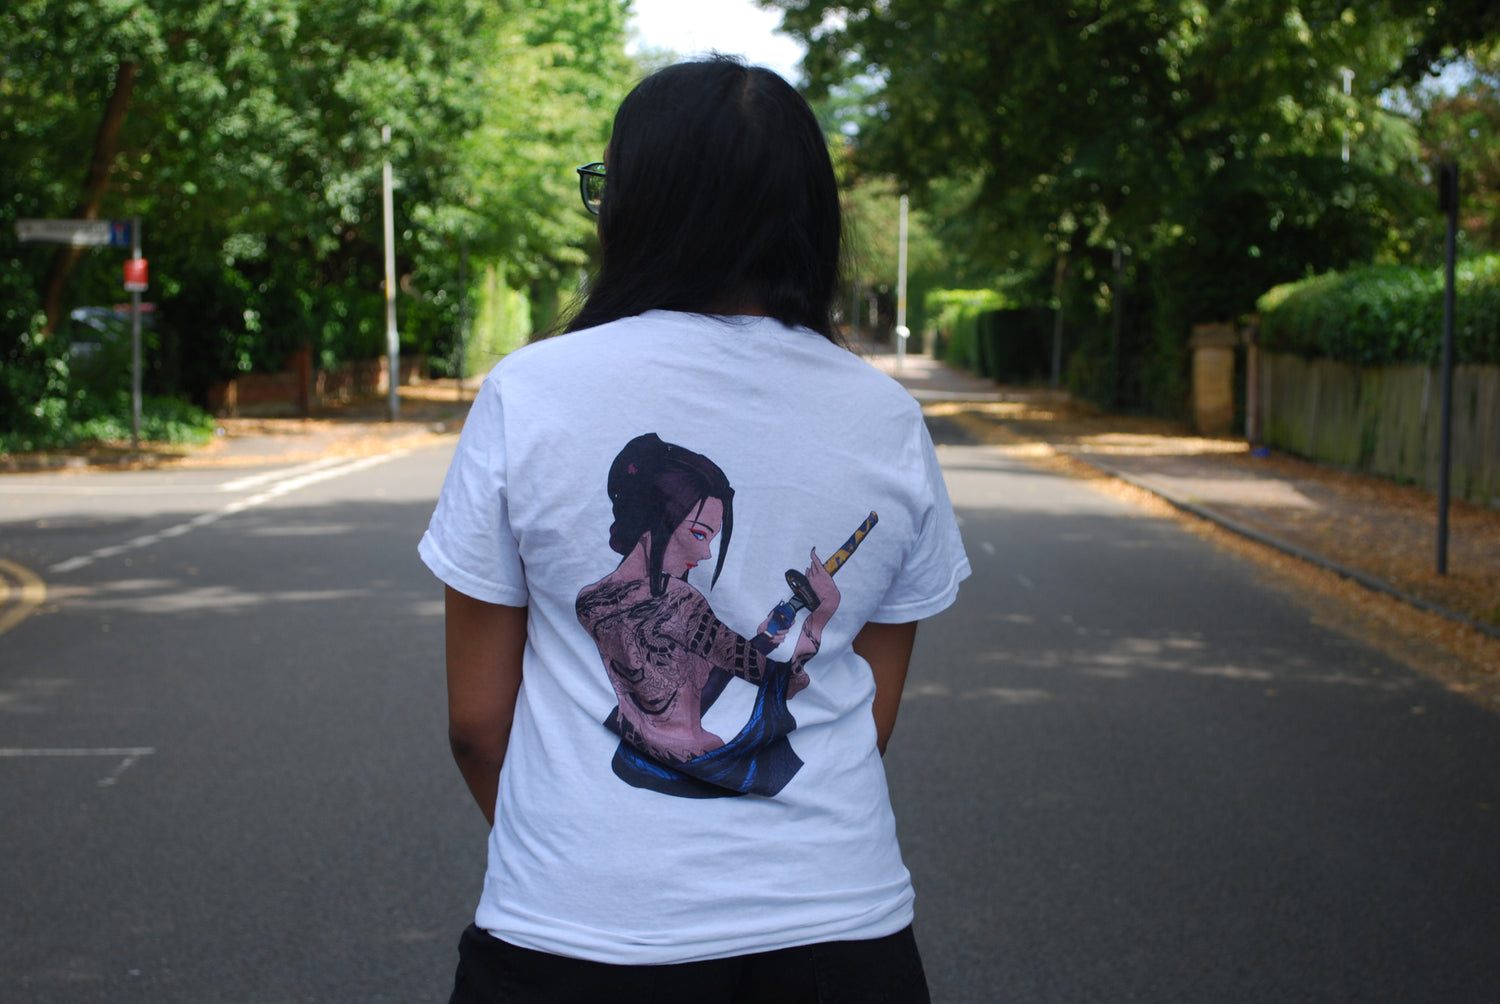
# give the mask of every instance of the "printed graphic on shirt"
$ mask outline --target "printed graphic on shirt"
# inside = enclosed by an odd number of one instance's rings
[[[619,703],[604,724],[621,738],[611,766],[629,784],[671,795],[700,798],[778,794],[803,765],[787,738],[797,725],[787,703],[810,683],[805,665],[817,654],[824,627],[838,609],[840,595],[831,578],[877,521],[873,512],[831,559],[824,561],[811,549],[808,570],[785,573],[793,597],[778,604],[750,639],[740,635],[719,620],[704,596],[687,581],[689,571],[713,555],[712,544],[718,540],[718,555],[711,582],[717,582],[731,544],[734,491],[720,467],[702,455],[648,433],[630,441],[612,462],[606,487],[614,510],[609,547],[623,557],[615,571],[582,589],[575,604],[579,621],[595,641]],[[703,718],[733,676],[758,688],[753,709],[743,729],[727,741],[704,727]],[[787,662],[768,658],[786,639],[799,610],[809,610]]]

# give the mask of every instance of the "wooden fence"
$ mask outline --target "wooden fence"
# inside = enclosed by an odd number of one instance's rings
[[[1260,354],[1258,380],[1261,438],[1266,445],[1351,469],[1415,483],[1436,491],[1440,466],[1441,373],[1435,368],[1408,366],[1363,369],[1326,360],[1307,360],[1292,356]],[[1456,366],[1454,374],[1451,493],[1479,504],[1500,505],[1500,366]]]

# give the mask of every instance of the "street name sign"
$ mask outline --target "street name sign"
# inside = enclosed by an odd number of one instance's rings
[[[38,219],[22,219],[16,221],[15,229],[19,240],[24,243],[64,244],[77,247],[88,246],[131,247],[132,239],[130,220]]]

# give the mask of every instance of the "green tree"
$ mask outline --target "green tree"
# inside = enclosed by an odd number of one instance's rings
[[[118,299],[118,253],[53,254],[16,245],[10,224],[17,216],[141,216],[163,328],[179,333],[183,385],[193,389],[236,369],[276,367],[294,349],[309,345],[324,362],[376,353],[383,329],[380,164],[394,162],[403,349],[443,353],[458,323],[460,261],[468,253],[530,280],[559,277],[582,262],[592,232],[569,194],[575,164],[597,156],[615,100],[632,71],[622,52],[624,5],[617,0],[228,0],[210,5],[174,0],[16,0],[0,17],[0,164],[15,183],[0,205],[0,260],[15,266],[0,281],[0,356],[13,357],[42,311],[53,328],[67,306]]]
[[[461,185],[464,193],[448,223],[450,230],[465,234],[479,257],[502,267],[511,281],[523,284],[531,291],[533,316],[544,325],[556,315],[558,292],[587,266],[596,237],[593,222],[579,203],[576,166],[602,159],[613,112],[639,72],[623,51],[626,8],[616,0],[569,0],[568,4],[530,0],[497,24],[488,48],[491,57],[482,78],[486,99],[482,122],[464,141]]]
[[[1460,166],[1460,223],[1465,239],[1480,251],[1500,250],[1500,44],[1483,53],[1476,53],[1468,65],[1472,72],[1453,92],[1431,90],[1419,93],[1419,129],[1422,142],[1424,164],[1434,171],[1441,163],[1454,162]]]
[[[1416,37],[1392,80],[1416,85],[1432,72],[1500,39],[1500,6],[1489,0],[1391,0],[1389,14],[1395,17],[1412,20]]]
[[[967,209],[996,266],[1033,270],[1033,288],[1067,290],[1071,312],[1090,324],[1091,302],[1108,312],[1110,297],[1095,297],[1117,248],[1127,254],[1138,324],[1153,333],[1140,351],[1162,357],[1161,378],[1141,392],[1168,409],[1180,399],[1186,326],[1250,311],[1260,291],[1312,268],[1340,267],[1378,254],[1403,221],[1413,195],[1398,169],[1415,158],[1410,127],[1378,102],[1380,85],[1400,63],[1416,31],[1412,22],[1379,17],[1371,4],[1104,0],[1055,6],[1012,0],[885,0],[877,4],[837,5],[817,0],[767,0],[810,48],[805,69],[818,95],[865,75],[881,81],[880,96],[859,129],[860,146],[874,169],[891,173],[922,193],[935,179],[974,178],[973,198]]]

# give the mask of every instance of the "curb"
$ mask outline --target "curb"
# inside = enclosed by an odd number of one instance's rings
[[[1105,462],[1067,451],[1064,455],[1071,457],[1109,476],[1152,494],[1178,509],[1205,520],[1231,532],[1348,579],[1372,591],[1386,595],[1423,610],[1464,625],[1500,641],[1500,629],[1409,593],[1379,578],[1332,561],[1289,542],[1249,526],[1119,469]]]
[[[107,457],[92,457],[61,453],[53,454],[42,452],[0,458],[0,474],[51,473],[62,471],[117,471],[166,468],[196,458],[198,451],[190,450],[183,453],[143,452]],[[445,435],[461,429],[467,414],[442,420],[423,423],[411,422],[415,429],[407,435],[386,440],[386,445],[392,449],[407,438],[423,435]],[[246,456],[234,458],[223,466],[248,466],[285,460],[284,456]]]
[[[182,459],[185,455],[168,455],[143,452],[138,454],[96,458],[67,454],[24,454],[11,457],[0,457],[0,473],[39,473],[63,471],[124,470],[143,468],[156,468]]]

